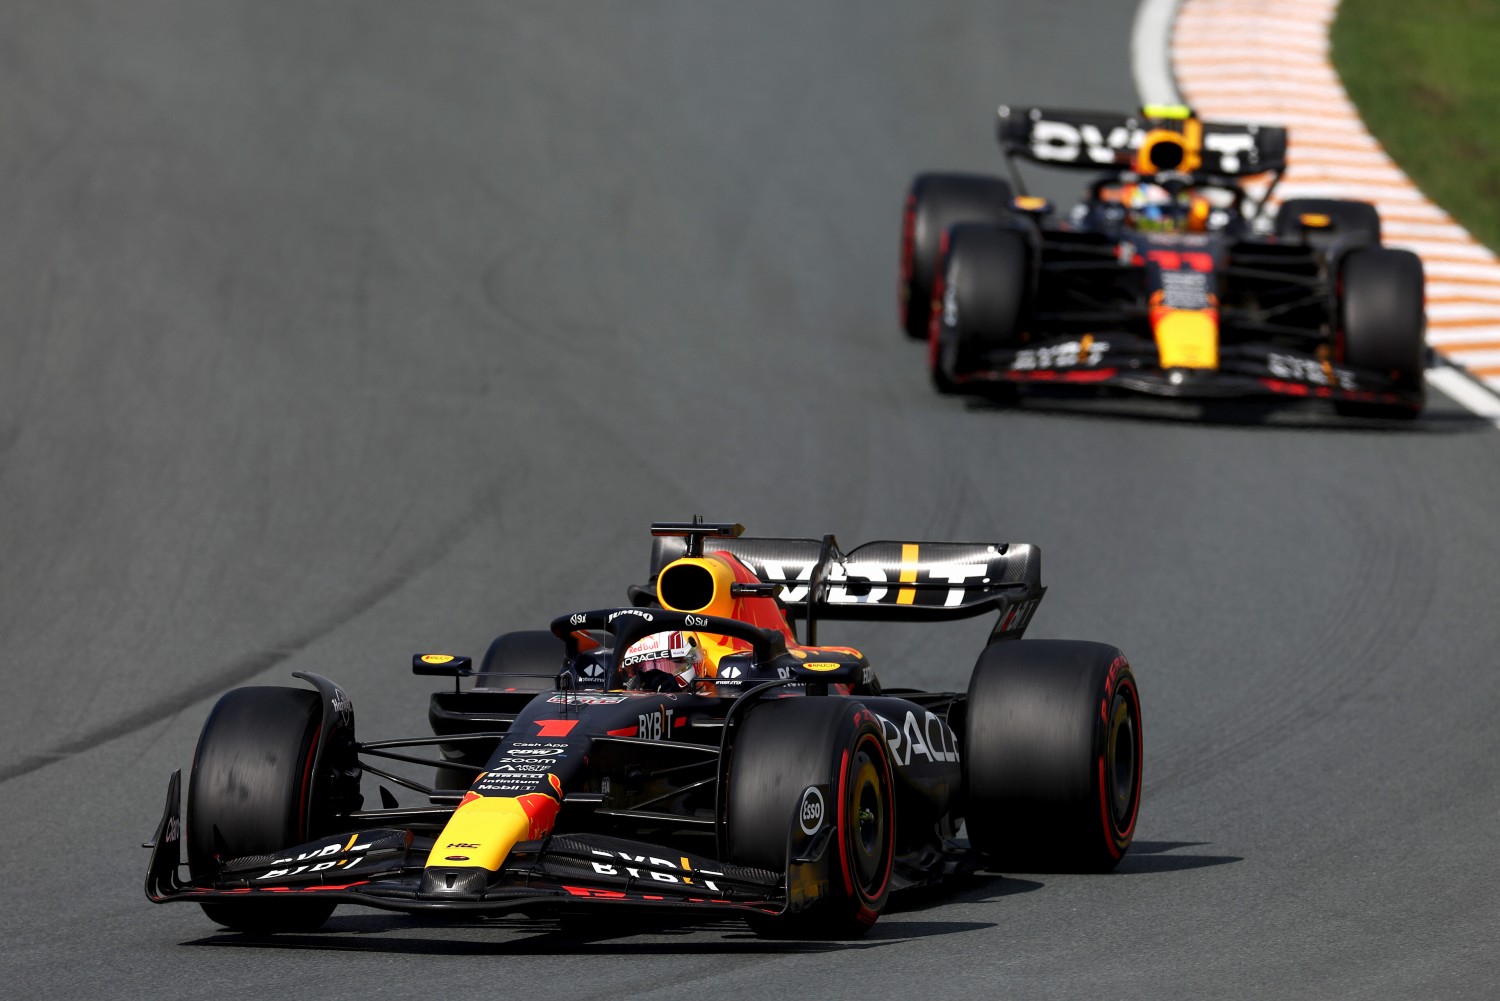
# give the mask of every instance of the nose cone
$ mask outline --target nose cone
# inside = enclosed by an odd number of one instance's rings
[[[446,897],[475,898],[482,894],[490,878],[493,874],[483,869],[458,869],[448,868],[442,869],[429,867],[424,871],[419,892],[423,897]]]
[[[1155,330],[1161,368],[1215,369],[1218,365],[1218,332],[1215,314],[1210,310],[1169,310],[1156,318]]]
[[[451,885],[456,887],[477,877],[481,889],[490,874],[499,870],[517,842],[544,837],[550,831],[560,803],[557,797],[543,793],[529,793],[518,797],[485,796],[470,792],[447,823],[425,862],[429,873],[436,872],[439,891],[450,892],[447,873],[470,872],[461,879],[454,878]],[[424,888],[429,881],[424,875]]]

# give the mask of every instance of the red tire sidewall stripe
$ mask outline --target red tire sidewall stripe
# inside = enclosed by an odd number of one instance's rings
[[[908,324],[912,305],[911,284],[914,273],[916,211],[916,191],[909,191],[903,215],[900,264],[899,305],[903,327]]]
[[[850,851],[849,832],[847,827],[850,749],[842,752],[839,775],[837,828],[840,864],[846,895],[855,900],[858,906],[856,919],[863,924],[873,924],[878,918],[880,912],[873,907],[885,896],[893,868],[896,830],[894,805],[890,798],[892,777],[888,759],[880,740],[872,733],[865,733],[856,740],[854,750],[858,751],[867,741],[873,745],[872,761],[877,762],[885,780],[885,804],[889,825],[885,841],[885,867],[879,884],[873,894],[868,894],[862,886],[856,886],[853,880],[849,856]]]
[[[1120,678],[1117,688],[1105,692],[1106,705],[1112,703],[1115,695],[1128,691],[1128,701],[1134,710],[1134,757],[1136,772],[1132,795],[1132,808],[1127,823],[1117,832],[1109,797],[1106,776],[1106,758],[1110,739],[1109,720],[1105,720],[1105,746],[1101,748],[1097,761],[1099,799],[1101,814],[1101,828],[1105,836],[1105,845],[1110,857],[1117,861],[1122,857],[1132,837],[1138,815],[1142,791],[1143,765],[1142,759],[1143,741],[1138,695],[1131,677]]]
[[[848,842],[844,836],[846,832],[846,795],[848,779],[849,750],[845,749],[842,753],[839,771],[839,786],[837,792],[837,824],[836,831],[839,848],[839,858],[846,896],[855,896],[856,892],[851,873]]]
[[[889,819],[889,827],[885,843],[885,868],[879,885],[870,899],[877,900],[884,895],[888,886],[893,866],[896,831],[896,814],[891,796],[893,783],[888,759],[882,744],[873,734],[867,734],[858,742],[857,747],[867,742],[873,744],[872,760],[877,761],[885,782],[886,814]]]
[[[946,294],[946,277],[949,242],[948,232],[945,230],[940,239],[931,300],[929,308],[928,349],[928,363],[930,371],[937,371],[939,363],[939,348],[943,310],[942,302]]]
[[[1143,736],[1143,723],[1139,697],[1132,678],[1127,677],[1121,681],[1121,688],[1128,688],[1130,695],[1130,702],[1134,709],[1134,729],[1135,741],[1134,756],[1136,771],[1132,807],[1129,819],[1124,831],[1124,837],[1128,839],[1133,836],[1139,812],[1143,789],[1144,771]]]
[[[314,760],[323,739],[321,723],[315,731],[315,738],[308,749],[304,765],[298,800],[298,836],[303,842],[310,838],[309,822],[309,798]]]

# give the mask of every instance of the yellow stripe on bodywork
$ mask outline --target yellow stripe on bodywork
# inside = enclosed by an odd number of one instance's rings
[[[915,544],[903,544],[902,549],[899,581],[904,584],[916,583],[917,575],[917,564],[919,557],[919,546]],[[897,597],[897,603],[905,605],[913,604],[915,596],[915,588],[900,588]]]
[[[1184,143],[1186,147],[1187,157],[1181,169],[1189,173],[1198,170],[1201,166],[1202,136],[1203,130],[1201,121],[1190,115],[1185,118],[1183,125]]]
[[[427,866],[484,868],[493,871],[498,870],[516,843],[528,837],[531,821],[525,810],[517,800],[507,797],[476,797],[461,804],[445,826],[426,862]],[[467,856],[463,861],[451,861],[447,856]],[[448,847],[457,844],[477,846],[472,848]]]

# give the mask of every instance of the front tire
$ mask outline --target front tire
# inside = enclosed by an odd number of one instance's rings
[[[1011,216],[1012,188],[1007,181],[989,176],[965,174],[925,173],[914,178],[908,190],[903,216],[900,265],[899,309],[903,330],[914,340],[927,340],[934,299],[933,293],[942,236],[949,227],[960,222],[1001,222]]]
[[[808,909],[785,916],[750,922],[758,935],[807,939],[846,939],[860,937],[875,923],[887,900],[895,850],[895,810],[890,756],[877,718],[857,702],[829,697],[799,697],[773,700],[751,708],[735,741],[727,792],[730,857],[735,863],[784,873],[790,835],[809,787],[827,787],[830,798],[822,816],[833,819],[834,831],[827,893]]]
[[[1117,866],[1133,839],[1141,796],[1142,735],[1139,695],[1129,663],[1114,646],[1078,641],[1013,640],[993,643],[980,655],[969,685],[963,754],[968,803],[967,825],[971,845],[991,856],[997,867],[1034,872],[1106,872]]]
[[[929,330],[929,368],[934,387],[943,393],[1014,390],[1012,383],[965,383],[962,377],[982,367],[989,352],[1014,344],[1020,332],[1027,299],[1029,251],[1025,238],[1017,230],[982,224],[963,224],[952,227],[945,238],[936,289],[936,305]]]
[[[1409,251],[1369,246],[1352,251],[1343,258],[1341,272],[1342,362],[1354,368],[1372,371],[1391,378],[1398,391],[1416,396],[1417,404],[1390,406],[1339,402],[1335,409],[1347,415],[1408,419],[1419,413],[1425,385],[1425,277],[1421,258]]]
[[[195,752],[187,802],[186,835],[190,873],[195,880],[214,874],[222,862],[246,856],[269,854],[310,841],[329,826],[332,814],[326,803],[311,801],[312,763],[317,750],[322,718],[322,698],[312,691],[280,687],[253,687],[231,690],[220,699],[206,721]],[[310,931],[319,928],[336,908],[333,902],[318,900],[258,900],[204,902],[200,905],[212,921],[241,932]]]

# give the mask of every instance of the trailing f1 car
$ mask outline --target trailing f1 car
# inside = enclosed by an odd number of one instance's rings
[[[221,697],[201,731],[182,815],[179,772],[172,775],[145,882],[152,902],[198,902],[211,919],[232,929],[263,932],[315,929],[343,902],[411,912],[501,913],[514,910],[631,907],[745,918],[761,934],[798,937],[857,937],[877,919],[892,892],[933,882],[978,863],[1024,870],[1108,871],[1119,862],[1133,838],[1141,795],[1142,735],[1139,696],[1130,666],[1118,649],[1098,643],[1020,639],[1043,594],[1038,550],[1031,545],[873,542],[843,554],[834,539],[741,538],[740,525],[653,524],[652,586],[630,588],[630,606],[569,613],[540,631],[501,634],[474,671],[470,658],[435,653],[413,657],[413,672],[455,679],[430,699],[431,736],[365,742],[356,738],[353,705],[341,687],[315,674],[297,674],[313,688],[238,688]],[[823,619],[946,620],[986,613],[998,615],[964,693],[885,687],[860,651],[816,642]],[[379,808],[364,808],[362,784],[378,785]],[[419,801],[402,805],[391,786],[415,793]]]
[[[1017,398],[1019,387],[1039,384],[1108,387],[1166,396],[1326,398],[1342,413],[1411,418],[1424,405],[1424,273],[1416,254],[1382,246],[1379,214],[1369,203],[1327,199],[1287,199],[1270,223],[1267,202],[1286,167],[1287,132],[1284,128],[1202,122],[1186,107],[1145,108],[1139,116],[1000,107],[997,133],[1011,178],[929,172],[915,177],[906,199],[901,248],[900,312],[906,334],[928,342],[929,373],[939,391]],[[1025,194],[1016,159],[1095,172],[1085,198],[1064,221],[1051,221],[1051,202]],[[1269,175],[1269,188],[1253,199],[1241,182],[1251,175]]]

